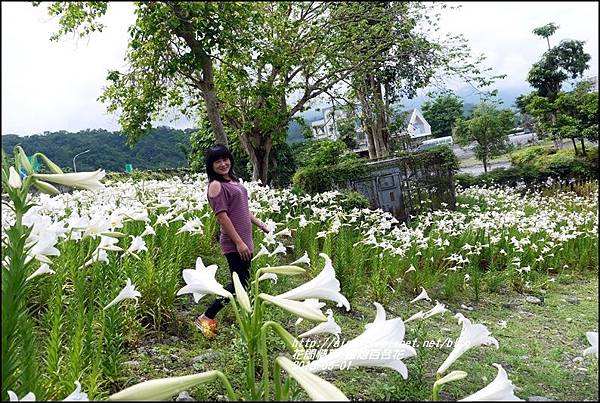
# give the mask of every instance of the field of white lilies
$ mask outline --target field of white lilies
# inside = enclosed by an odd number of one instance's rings
[[[429,387],[429,397],[438,401],[445,383],[459,383],[469,374],[461,369],[461,356],[470,349],[490,349],[512,341],[495,338],[491,329],[447,308],[458,297],[477,301],[483,293],[507,287],[527,294],[563,271],[598,273],[598,182],[587,184],[581,195],[548,187],[537,189],[499,187],[458,189],[458,211],[440,210],[420,216],[409,226],[398,222],[387,212],[356,208],[344,211],[339,205],[343,194],[331,192],[309,196],[244,181],[250,196],[250,210],[270,226],[269,235],[256,230],[252,284],[246,292],[235,277],[235,296],[222,288],[230,279],[216,241],[219,226],[206,200],[207,177],[202,174],[166,180],[106,181],[103,172],[39,175],[28,171],[23,161],[14,168],[3,164],[2,268],[2,399],[115,400],[171,399],[181,391],[197,387],[221,388],[229,399],[268,400],[297,398],[299,387],[308,399],[346,400],[344,384],[327,381],[320,375],[360,367],[384,367],[399,374],[403,380],[411,378],[411,363],[422,351],[404,338],[408,327],[433,325],[429,318],[445,314],[462,325],[444,360],[426,363],[436,379]],[[190,367],[188,375],[151,380],[129,386],[124,378],[124,358],[131,344],[149,331],[160,332],[185,305],[210,302],[215,294],[231,299],[227,311],[234,311],[237,342],[243,346],[240,364],[243,381],[234,380],[221,367],[199,373]],[[357,298],[371,300],[374,320],[356,337],[347,341],[335,317],[350,312]],[[516,400],[519,393],[501,362],[491,363],[498,369],[496,378],[464,400]],[[415,297],[409,304],[415,308],[405,317],[388,317],[385,306],[406,293]],[[585,336],[589,343],[583,354],[597,359],[597,323],[591,322]],[[50,183],[82,188],[69,193],[32,195],[33,186],[48,193],[57,193]],[[305,340],[319,340],[321,334],[334,335],[338,343],[321,349]],[[417,310],[418,302],[433,301],[430,309]]]

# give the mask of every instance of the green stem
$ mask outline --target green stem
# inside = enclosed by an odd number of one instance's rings
[[[261,343],[261,353],[263,361],[263,386],[264,390],[263,397],[264,400],[269,400],[270,396],[269,385],[269,362],[266,343],[266,333],[268,322],[261,327],[261,333],[260,337]]]
[[[273,373],[274,381],[275,395],[275,399],[279,401],[283,400],[282,398],[282,394],[281,381],[280,374],[281,370],[277,361],[275,361],[274,368],[274,375]]]
[[[241,316],[236,303],[235,298],[232,294],[230,298],[229,298],[231,303],[237,320],[240,325],[240,327],[244,341],[248,340],[248,336],[246,322]]]
[[[231,401],[235,401],[239,400],[237,395],[232,388],[232,387],[226,376],[220,371],[215,371],[217,372],[217,376],[226,389],[228,397]]]

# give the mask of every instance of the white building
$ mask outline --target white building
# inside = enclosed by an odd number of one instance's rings
[[[311,122],[311,127],[312,133],[315,139],[331,139],[336,140],[340,138],[340,134],[337,127],[337,122],[346,117],[346,113],[339,108],[335,108],[335,114],[333,107],[323,108],[323,119]],[[419,144],[424,140],[431,138],[431,128],[429,124],[418,109],[411,109],[408,113],[404,123],[402,132],[408,135],[412,144]],[[358,118],[355,123],[357,148],[353,150],[356,152],[363,152],[368,149],[366,135]]]
[[[592,84],[589,90],[591,92],[598,92],[598,76],[592,76],[584,79],[581,81],[586,81]]]

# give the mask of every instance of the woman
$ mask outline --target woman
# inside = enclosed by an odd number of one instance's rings
[[[209,182],[208,191],[208,201],[215,214],[220,225],[220,243],[221,249],[229,264],[230,273],[236,272],[242,284],[246,289],[249,282],[252,255],[253,253],[252,224],[256,225],[266,233],[269,231],[266,225],[249,211],[247,190],[239,181],[234,172],[234,158],[228,149],[222,145],[217,145],[208,149],[206,155],[206,170]],[[195,320],[195,324],[207,338],[211,339],[215,337],[217,332],[217,323],[214,318],[228,300],[218,297],[213,304],[200,316]],[[232,281],[224,288],[233,294],[235,289]]]

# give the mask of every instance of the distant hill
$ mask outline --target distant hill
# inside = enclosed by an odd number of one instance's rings
[[[12,153],[14,146],[20,144],[29,156],[37,152],[42,152],[63,169],[73,170],[73,159],[75,155],[89,149],[90,151],[76,158],[77,171],[89,171],[101,168],[107,171],[125,171],[125,164],[132,164],[134,169],[151,169],[178,168],[187,166],[187,161],[178,143],[189,149],[189,137],[193,129],[177,129],[166,127],[152,128],[151,133],[140,140],[136,146],[132,149],[127,146],[125,137],[116,132],[111,132],[101,129],[90,129],[72,133],[64,131],[54,132],[48,132],[43,135],[19,136],[12,134],[2,135],[2,146],[5,152]]]

